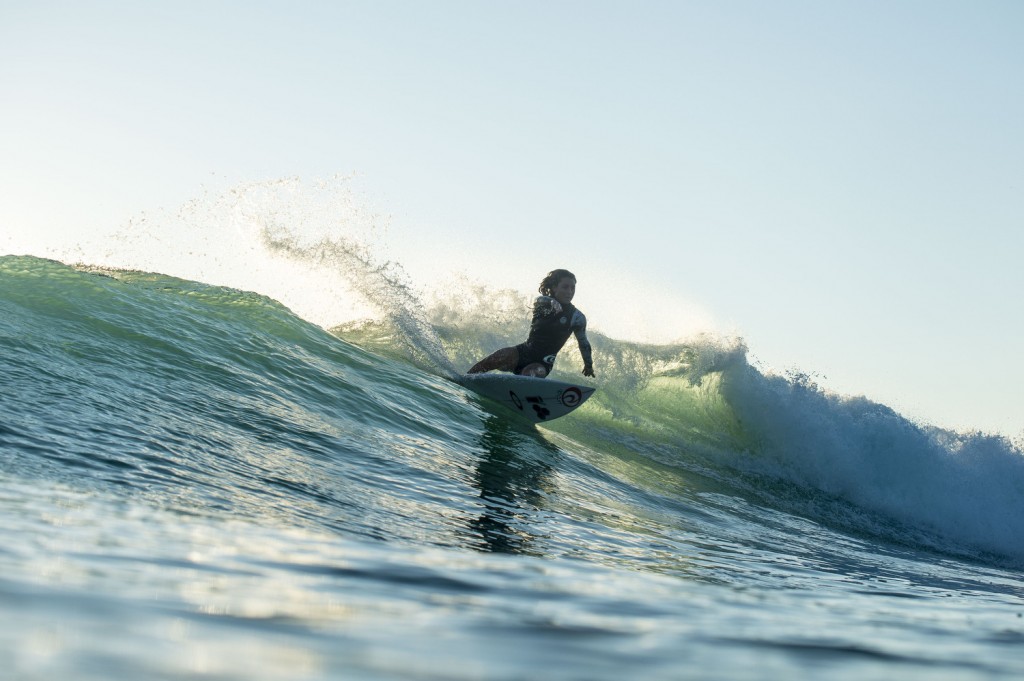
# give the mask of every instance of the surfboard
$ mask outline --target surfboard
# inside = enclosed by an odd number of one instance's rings
[[[548,422],[568,414],[584,403],[596,390],[592,387],[549,379],[502,373],[463,374],[459,380],[462,385],[475,392],[498,402],[515,412],[536,423]]]

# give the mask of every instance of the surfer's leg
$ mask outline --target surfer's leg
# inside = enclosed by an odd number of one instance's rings
[[[519,354],[516,347],[506,347],[495,352],[480,361],[467,371],[471,374],[480,373],[495,370],[508,371],[510,372],[514,370],[519,360]]]

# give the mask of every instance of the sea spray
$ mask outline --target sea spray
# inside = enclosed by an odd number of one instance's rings
[[[398,339],[411,351],[413,361],[422,368],[439,371],[452,378],[458,373],[449,360],[425,315],[418,296],[399,265],[393,262],[375,263],[363,245],[341,236],[324,238],[311,242],[305,242],[281,223],[272,222],[262,225],[261,240],[269,251],[308,265],[325,268],[340,273],[363,299],[372,303],[389,323],[399,331]]]
[[[267,225],[273,225],[305,243],[326,239],[340,240],[365,260],[377,263],[386,261],[388,217],[367,207],[369,202],[355,189],[353,176],[340,175],[312,182],[295,177],[203,189],[199,195],[175,209],[156,209],[140,213],[106,235],[52,246],[44,255],[61,261],[108,268],[167,274],[177,278],[261,293],[280,302],[306,320],[323,327],[379,316],[378,309],[355,290],[350,281],[360,273],[310,265],[269,250],[263,234]]]

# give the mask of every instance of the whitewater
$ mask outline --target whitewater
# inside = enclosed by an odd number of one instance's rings
[[[750,363],[743,339],[706,332],[668,343],[613,337],[591,316],[598,393],[571,416],[536,428],[450,380],[483,354],[525,335],[530,297],[457,277],[428,290],[386,252],[387,219],[363,207],[344,177],[314,184],[288,178],[204,194],[176,211],[145,215],[99,241],[0,255],[0,601],[0,670],[11,679],[691,679],[1017,679],[1024,673],[1024,453],[1018,441],[979,432],[953,432],[918,422],[866,397],[833,394],[799,371],[779,375]],[[560,356],[553,376],[576,380],[582,365],[571,343]]]

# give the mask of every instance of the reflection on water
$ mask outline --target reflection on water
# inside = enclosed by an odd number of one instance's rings
[[[553,486],[550,481],[552,470],[551,464],[560,453],[559,449],[545,440],[534,429],[531,433],[518,429],[507,420],[490,414],[484,422],[484,430],[480,440],[483,453],[473,477],[483,503],[483,513],[470,522],[470,530],[480,548],[493,552],[535,555],[541,554],[532,546],[536,537],[531,528],[533,516],[543,507],[546,494]]]

